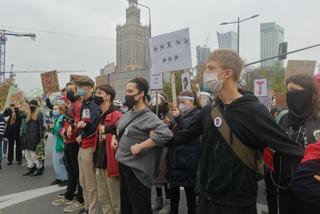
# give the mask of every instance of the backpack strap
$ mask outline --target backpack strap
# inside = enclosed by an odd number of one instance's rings
[[[247,167],[254,171],[256,171],[258,166],[257,167],[256,151],[250,148],[241,142],[235,134],[231,132],[230,128],[224,119],[217,105],[213,103],[212,107],[211,116],[214,124],[218,129],[224,140],[238,157]]]

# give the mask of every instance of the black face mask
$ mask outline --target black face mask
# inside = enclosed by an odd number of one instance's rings
[[[98,96],[94,96],[94,101],[96,105],[100,106],[104,101],[103,97]]]
[[[36,107],[34,106],[30,106],[30,109],[32,112],[36,110]]]
[[[131,108],[135,107],[133,106],[139,101],[135,100],[135,96],[139,94],[139,91],[137,94],[133,95],[126,95],[125,98],[126,105],[130,108]]]
[[[66,95],[68,99],[70,102],[73,102],[78,98],[74,95],[76,94],[72,91],[67,91],[67,95]]]
[[[312,111],[312,93],[306,90],[295,90],[291,91],[288,91],[286,95],[287,97],[287,103],[289,110],[289,111],[294,117],[304,119],[308,118],[311,115]]]

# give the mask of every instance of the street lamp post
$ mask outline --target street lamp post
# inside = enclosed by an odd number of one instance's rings
[[[237,19],[237,21],[229,22],[223,22],[219,25],[237,24],[237,52],[239,55],[240,51],[240,23],[248,20],[253,19],[259,16],[257,13],[256,15],[254,15],[248,18],[244,19],[241,20],[239,16]],[[246,79],[247,84],[246,85],[246,89],[248,89],[249,76],[247,68],[246,69],[246,77],[247,81]]]
[[[256,15],[254,15],[248,18],[244,19],[241,20],[239,16],[237,19],[237,21],[229,22],[223,22],[219,24],[222,25],[226,25],[233,24],[237,24],[237,43],[238,41],[237,48],[237,52],[239,55],[240,49],[240,23],[251,19],[255,18],[259,16],[257,13]]]
[[[145,8],[148,9],[149,17],[149,24],[150,36],[151,38],[151,11],[150,7],[147,6],[143,4],[136,2],[135,4]]]

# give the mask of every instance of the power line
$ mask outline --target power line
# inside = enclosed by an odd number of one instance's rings
[[[77,37],[89,39],[93,39],[109,41],[113,41],[117,40],[113,38],[97,37],[98,36],[85,35],[69,33],[61,32],[51,31],[38,29],[28,28],[20,27],[6,26],[0,25],[1,28],[13,29],[17,29],[29,31],[33,31],[43,33],[53,34],[58,35],[66,36]]]

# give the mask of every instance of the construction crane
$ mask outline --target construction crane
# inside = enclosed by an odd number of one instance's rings
[[[0,83],[4,81],[5,79],[5,75],[6,73],[5,68],[6,52],[6,48],[7,36],[26,37],[30,37],[31,39],[35,41],[36,35],[32,33],[19,33],[6,30],[0,30]]]

